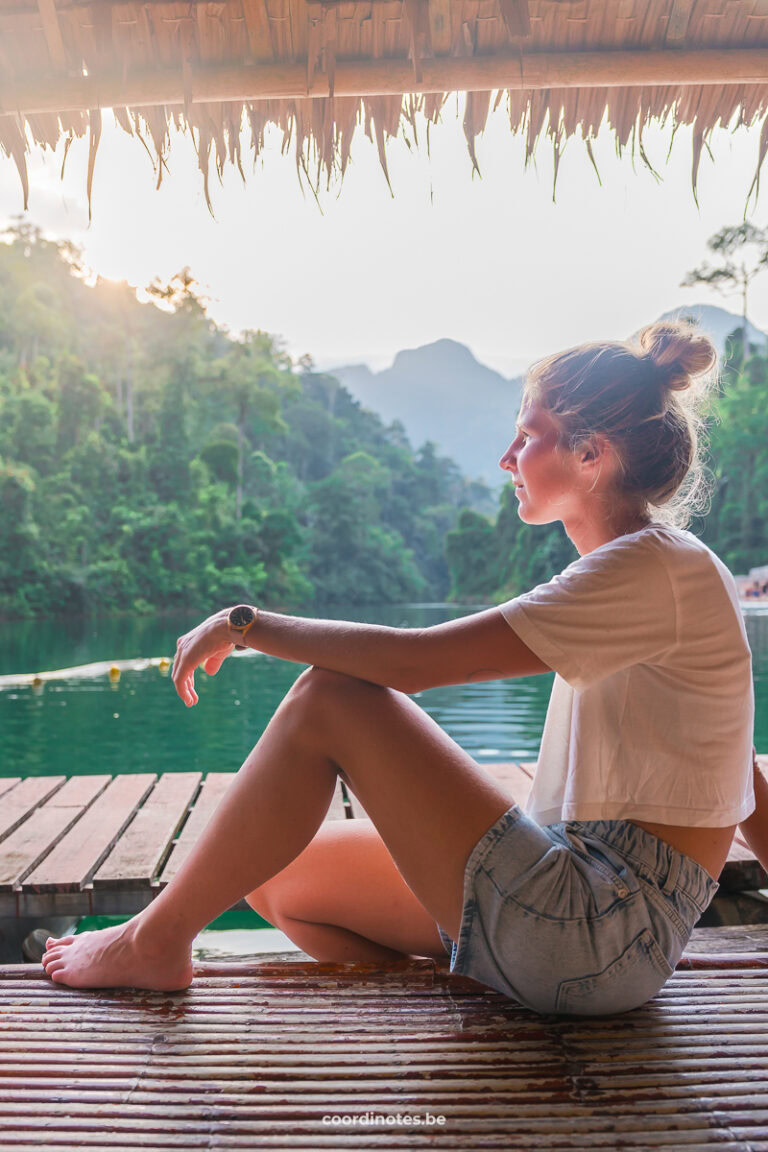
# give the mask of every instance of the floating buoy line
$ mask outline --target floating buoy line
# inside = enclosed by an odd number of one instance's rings
[[[31,686],[39,689],[47,682],[59,680],[96,679],[106,676],[111,684],[115,685],[119,683],[122,673],[126,671],[144,671],[150,668],[157,668],[162,675],[167,675],[172,665],[172,659],[164,656],[160,657],[96,662],[73,667],[43,672],[0,675],[0,690],[23,686]],[[253,655],[253,649],[242,652],[235,652],[230,655],[237,657]],[[200,667],[199,672],[205,671]]]
[[[171,667],[171,661],[167,656],[160,657],[96,662],[73,667],[43,672],[0,675],[0,689],[23,686],[40,687],[47,682],[56,680],[95,679],[106,676],[112,684],[117,684],[123,671],[142,671],[155,667],[163,674],[167,674]]]

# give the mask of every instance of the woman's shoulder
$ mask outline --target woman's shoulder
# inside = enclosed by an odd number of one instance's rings
[[[563,570],[562,577],[591,573],[597,578],[612,579],[634,579],[641,583],[646,580],[668,581],[675,587],[682,582],[687,589],[704,584],[735,586],[734,578],[725,564],[705,542],[688,530],[658,521],[652,521],[637,531],[619,536],[578,558]]]
[[[688,529],[653,521],[641,531],[642,543],[648,548],[657,552],[661,557],[670,561],[679,560],[687,564],[691,563],[695,557],[699,557],[702,563],[725,566],[715,551],[703,540]]]
[[[689,530],[663,524],[653,524],[646,529],[645,543],[647,548],[655,553],[663,563],[678,598],[685,595],[702,610],[708,594],[713,604],[722,604],[724,593],[738,608],[738,593],[735,579],[731,571],[718,554],[703,540]]]

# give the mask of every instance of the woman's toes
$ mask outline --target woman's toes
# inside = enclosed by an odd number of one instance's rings
[[[56,972],[63,970],[66,966],[64,960],[60,960],[57,962],[53,963],[48,966],[46,970],[48,975],[51,976]]]
[[[43,966],[47,967],[52,963],[64,958],[67,954],[62,950],[53,950],[45,955],[42,959]]]

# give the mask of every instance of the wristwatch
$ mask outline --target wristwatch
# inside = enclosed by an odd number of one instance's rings
[[[239,633],[241,638],[244,638],[246,634],[255,622],[258,614],[258,609],[247,605],[238,605],[230,610],[227,620],[230,631]],[[241,643],[235,643],[234,647],[239,650],[244,650],[247,646]]]

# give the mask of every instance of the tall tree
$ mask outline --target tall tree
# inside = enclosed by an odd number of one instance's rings
[[[688,287],[700,284],[708,284],[724,294],[740,293],[742,309],[742,363],[746,362],[749,353],[748,332],[748,288],[768,263],[768,228],[759,228],[749,222],[745,222],[739,225],[723,227],[707,241],[707,247],[720,258],[720,263],[713,265],[705,261],[688,273],[681,286]]]

